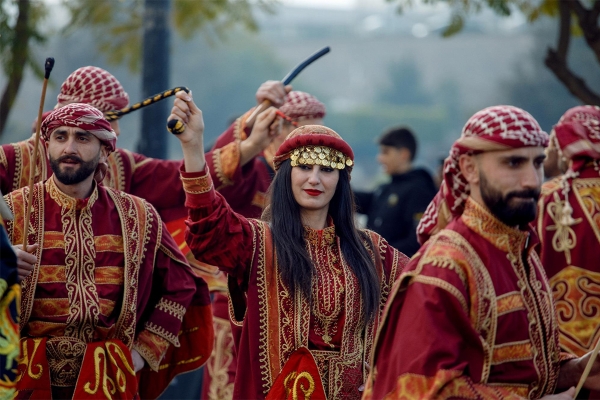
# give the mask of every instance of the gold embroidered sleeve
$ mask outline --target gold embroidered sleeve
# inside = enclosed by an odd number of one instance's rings
[[[236,140],[233,142],[229,143],[223,147],[215,150],[213,153],[213,163],[216,175],[220,182],[219,187],[228,186],[234,183],[233,178],[237,170],[240,166],[240,159],[241,155],[240,150],[240,140]]]
[[[169,342],[163,338],[147,330],[143,330],[138,336],[134,343],[133,347],[144,359],[153,371],[157,372],[161,361],[165,354],[169,346]]]
[[[157,303],[156,308],[182,321],[186,311],[185,307],[182,305],[169,299],[161,298],[159,302]]]
[[[206,166],[204,172],[201,176],[187,177],[181,176],[182,181],[184,190],[186,193],[195,194],[201,194],[209,192],[213,189],[213,183],[210,175],[208,172],[208,166]]]

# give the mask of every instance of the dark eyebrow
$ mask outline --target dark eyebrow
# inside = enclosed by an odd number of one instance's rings
[[[509,162],[524,162],[528,160],[528,157],[515,155],[511,155],[503,157],[502,156],[502,161]]]

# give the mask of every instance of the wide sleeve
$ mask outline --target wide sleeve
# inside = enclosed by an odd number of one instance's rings
[[[197,295],[197,287],[196,280],[189,266],[185,263],[185,259],[176,248],[172,238],[166,234],[166,228],[163,224],[163,239],[156,254],[153,272],[151,302],[155,306],[145,312],[143,328],[137,336],[133,346],[146,361],[153,370],[157,372],[161,361],[170,345],[179,346],[179,335],[182,322],[187,310]],[[204,300],[208,303],[208,297]]]
[[[185,237],[187,243],[197,260],[217,266],[225,272],[241,280],[245,280],[245,273],[252,260],[254,248],[254,229],[251,221],[233,211],[223,196],[215,191],[211,177],[207,170],[197,173],[186,173],[182,167],[181,178],[186,195],[186,200],[185,204],[189,211],[189,215]]]
[[[448,268],[439,268],[427,264],[423,268],[424,273],[405,272],[394,287],[384,313],[384,321],[378,336],[374,357],[374,365],[363,399],[440,399],[459,398],[482,399],[506,399],[519,397],[501,388],[475,383],[470,376],[476,376],[482,372],[483,349],[479,335],[473,328],[468,314],[467,291],[458,275]],[[469,371],[469,376],[463,372]]]

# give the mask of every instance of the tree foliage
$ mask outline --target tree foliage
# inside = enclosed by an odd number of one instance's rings
[[[7,83],[3,89],[0,101],[0,135],[5,127],[9,112],[16,98],[27,66],[31,67],[37,76],[43,76],[43,68],[32,56],[31,43],[41,43],[45,42],[45,36],[39,28],[46,16],[47,12],[43,2],[24,0],[0,0],[0,62],[7,77]]]
[[[595,54],[596,59],[600,64],[600,28],[598,21],[600,14],[600,0],[421,0],[426,4],[447,4],[451,11],[451,19],[442,34],[447,37],[461,31],[468,17],[485,9],[490,9],[500,16],[509,16],[514,12],[519,12],[524,14],[529,22],[534,22],[542,16],[547,16],[558,19],[558,37],[556,46],[547,50],[545,64],[569,91],[582,102],[588,104],[600,105],[600,93],[593,91],[582,77],[573,72],[568,63],[569,48],[573,34],[582,34],[590,50]],[[400,11],[415,4],[415,0],[387,0],[397,4]]]
[[[144,23],[144,0],[63,0],[63,4],[70,10],[71,22],[65,29],[65,34],[71,34],[82,28],[92,28],[100,50],[111,64],[126,64],[131,71],[136,71],[140,68],[143,29]],[[183,39],[188,39],[200,31],[214,33],[218,37],[223,38],[229,30],[236,25],[251,31],[257,30],[257,26],[252,13],[252,7],[257,6],[269,11],[273,0],[213,0],[209,1],[197,0],[172,0],[172,27]]]
[[[140,68],[144,22],[144,0],[61,0],[68,11],[68,21],[63,21],[65,27],[61,33],[68,35],[73,34],[79,29],[85,28],[93,31],[98,50],[113,64],[126,64],[132,72]],[[42,31],[40,27],[49,13],[44,1],[36,0],[0,0],[0,61],[8,82],[3,90],[0,105],[0,136],[3,131],[11,108],[18,93],[25,69],[30,66],[39,78],[43,75],[42,63],[32,57],[32,45],[45,42],[49,36],[56,33],[51,30]],[[258,28],[253,16],[252,7],[259,7],[267,11],[272,11],[271,7],[276,0],[171,0],[172,4],[172,27],[181,37],[188,39],[198,32],[210,32],[213,38],[223,38],[231,28],[238,26],[251,31]]]

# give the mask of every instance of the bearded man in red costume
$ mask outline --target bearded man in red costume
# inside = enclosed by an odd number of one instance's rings
[[[564,174],[543,185],[538,222],[538,229],[541,240],[541,259],[550,281],[557,309],[561,349],[579,357],[592,350],[600,336],[600,318],[597,313],[600,302],[600,189],[600,108],[596,106],[579,106],[568,110],[554,127],[551,137],[550,147],[555,149],[567,170]]]
[[[108,156],[106,175],[103,181],[103,185],[141,197],[150,202],[157,210],[163,220],[168,224],[181,219],[187,215],[182,205],[185,199],[181,185],[178,181],[178,172],[181,161],[153,159],[118,147]],[[62,84],[55,109],[71,103],[86,103],[103,112],[118,110],[129,105],[129,97],[120,82],[109,72],[99,67],[87,66],[75,70]],[[5,194],[27,185],[30,171],[30,160],[33,154],[34,137],[27,140],[0,147],[0,190]],[[52,174],[46,155],[44,144],[40,141],[39,150],[41,156],[38,160],[35,173],[35,182],[43,181]],[[118,119],[110,123],[117,136],[120,132]],[[156,190],[157,181],[169,185],[169,190]]]
[[[41,129],[53,176],[33,186],[32,204],[28,204],[29,187],[14,191],[5,197],[15,219],[7,222],[7,231],[17,253],[19,274],[28,276],[21,282],[22,290],[20,326],[22,335],[17,398],[109,398],[133,398],[139,394],[143,397],[157,397],[175,374],[199,367],[207,359],[212,343],[212,326],[208,292],[205,282],[195,276],[153,207],[144,200],[98,184],[103,178],[109,154],[115,149],[116,135],[100,111],[92,106],[74,103],[57,109],[44,118]],[[31,209],[31,226],[24,232],[26,209]],[[25,240],[30,244],[24,252],[21,244]],[[179,333],[195,331],[193,336]]]
[[[535,248],[539,240],[528,224],[536,218],[537,204],[543,177],[542,166],[549,137],[530,114],[513,106],[497,106],[484,109],[469,119],[445,162],[443,183],[420,224],[417,232],[424,244],[403,272],[390,295],[375,348],[372,371],[366,390],[366,399],[399,398],[471,398],[475,399],[538,398],[561,392],[561,398],[571,398],[589,356],[578,358],[559,351],[558,328],[549,285]],[[585,384],[588,388],[600,387],[598,360]]]

